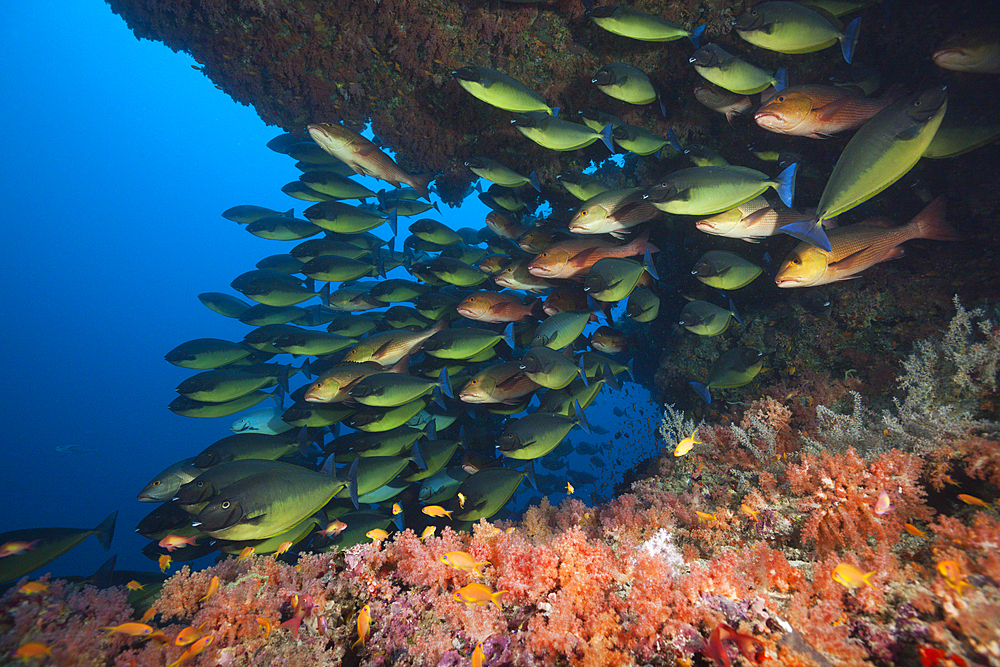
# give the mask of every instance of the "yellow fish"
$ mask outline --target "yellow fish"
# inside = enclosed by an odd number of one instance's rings
[[[147,624],[158,612],[154,607],[150,607],[142,616],[139,621],[139,623]]]
[[[696,511],[696,514],[700,520],[707,521],[717,521],[717,517],[713,514],[700,511]]]
[[[242,562],[249,559],[250,557],[254,555],[254,548],[250,546],[246,546],[240,553],[237,559],[237,562]]]
[[[437,505],[433,505],[422,508],[422,512],[426,515],[432,517],[440,517],[445,516],[450,519],[451,519],[452,510],[446,510],[442,507]]]
[[[851,590],[867,585],[870,588],[874,589],[869,580],[876,572],[873,571],[866,574],[856,567],[847,563],[841,563],[836,566],[831,575],[834,580]]]
[[[174,641],[174,645],[179,646],[185,646],[189,645],[208,634],[201,630],[204,623],[196,627],[194,626],[188,626],[180,631]]]
[[[357,624],[359,639],[351,645],[353,649],[359,645],[364,646],[370,630],[371,618],[370,608],[369,605],[365,605],[358,615]]]
[[[129,622],[116,626],[99,628],[108,631],[108,635],[115,634],[123,634],[134,637],[149,636],[154,629],[150,626],[145,624],[133,622]]]
[[[136,580],[130,580],[126,585],[126,589],[135,591],[142,590],[145,586]]]
[[[19,593],[26,595],[38,594],[47,590],[48,586],[36,581],[34,582],[29,582],[21,586],[18,590]]]
[[[280,544],[276,550],[273,556],[277,556],[288,552],[291,547],[293,543],[291,541],[287,541]]]
[[[436,526],[427,526],[422,532],[420,538],[422,541],[434,534],[436,530]]]
[[[471,663],[472,667],[483,667],[485,658],[483,649],[482,642],[477,642],[477,643],[471,657]]]
[[[52,658],[51,647],[45,644],[37,642],[33,642],[20,646],[14,654],[14,658],[25,659],[33,658],[45,655]]]
[[[392,509],[392,513],[393,515],[397,515],[401,513],[402,509],[398,502],[393,504]]]
[[[926,537],[926,533],[915,526],[909,523],[904,523],[904,529],[910,534],[917,537]]]
[[[172,559],[170,555],[164,554],[159,557],[158,562],[161,572],[165,573],[171,565]]]
[[[695,429],[688,438],[684,439],[677,444],[674,453],[674,457],[680,457],[690,452],[694,445],[703,443],[696,439],[697,433],[697,429]]]
[[[494,592],[488,587],[482,584],[476,583],[471,583],[458,590],[452,597],[456,600],[468,604],[487,605],[491,602],[496,605],[498,609],[502,609],[500,602],[500,596],[507,592],[506,590]]]
[[[177,660],[166,667],[176,667],[182,663],[196,656],[204,651],[214,640],[213,635],[205,635],[190,645],[181,655]]]
[[[566,491],[568,495],[572,495],[575,491],[575,487],[569,482],[567,482],[566,485]]]
[[[212,597],[217,591],[220,585],[220,578],[216,575],[211,578],[206,594],[198,601],[206,601]]]
[[[481,567],[491,563],[488,561],[480,562],[476,562],[470,554],[464,551],[451,551],[444,554],[440,559],[441,562],[451,567],[468,573],[477,578],[482,578]]]
[[[389,536],[388,532],[382,529],[372,529],[366,533],[366,536],[375,541],[380,541],[385,539]]]
[[[256,623],[261,626],[265,633],[265,638],[268,638],[271,633],[271,625],[270,621],[265,618],[261,617],[257,617],[255,620]]]

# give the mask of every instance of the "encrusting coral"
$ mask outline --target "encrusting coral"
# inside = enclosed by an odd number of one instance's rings
[[[670,408],[664,428],[665,447],[650,476],[636,481],[607,503],[590,506],[572,495],[554,507],[546,497],[516,522],[477,522],[468,533],[445,527],[422,540],[409,529],[335,554],[300,554],[295,566],[269,556],[224,560],[199,572],[183,568],[168,579],[154,605],[149,638],[108,635],[106,628],[127,622],[131,615],[123,588],[102,590],[43,578],[46,589],[28,594],[21,581],[0,598],[0,654],[5,660],[31,641],[52,647],[52,664],[166,665],[189,654],[173,641],[182,631],[208,633],[213,640],[201,654],[184,657],[186,665],[466,665],[480,643],[485,665],[604,665],[745,664],[770,658],[787,665],[851,666],[868,664],[983,665],[1000,662],[1000,532],[992,461],[996,455],[996,431],[971,431],[916,452],[888,446],[856,451],[851,429],[862,424],[867,439],[881,436],[856,396],[853,414],[806,432],[780,401],[767,396],[748,405],[737,423],[697,425]],[[978,462],[976,488],[959,488],[939,467],[954,461]],[[462,551],[481,567],[481,576],[448,564],[445,554]],[[685,456],[673,456],[675,440],[689,436],[693,429],[701,443]],[[990,392],[966,410],[983,424]],[[370,628],[357,620],[370,612]],[[208,595],[213,576],[221,585]]]

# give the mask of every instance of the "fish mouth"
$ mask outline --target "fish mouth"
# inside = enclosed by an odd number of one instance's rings
[[[544,278],[552,276],[555,273],[548,267],[543,265],[529,264],[528,269],[529,273],[535,276]]]
[[[456,310],[459,314],[465,317],[473,319],[480,314],[471,309],[458,307]]]
[[[780,288],[784,288],[793,287],[800,285],[803,281],[793,278],[786,278],[776,277],[775,280],[776,285]]]

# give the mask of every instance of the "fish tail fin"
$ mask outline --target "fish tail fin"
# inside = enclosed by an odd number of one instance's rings
[[[507,590],[503,590],[495,592],[491,596],[491,602],[497,606],[497,608],[502,610],[502,607],[500,603],[500,597],[504,594],[508,592]]]
[[[813,220],[791,223],[780,228],[781,232],[787,234],[817,247],[826,251],[830,251],[831,247],[829,239],[824,230],[822,225],[818,219]]]
[[[782,90],[787,87],[787,72],[785,67],[780,67],[775,73],[775,80],[774,87],[776,92],[780,92]]]
[[[591,434],[592,430],[588,421],[587,420],[583,410],[580,405],[579,401],[574,401],[574,415],[576,422],[587,432]]]
[[[358,463],[359,459],[355,459],[351,465],[349,472],[349,483],[348,483],[351,499],[355,509],[360,509],[358,498],[359,498],[357,473]]]
[[[398,216],[397,209],[393,208],[388,215],[387,220],[388,221],[393,238],[397,237],[398,223]]]
[[[503,340],[509,346],[512,351],[516,351],[517,348],[513,329],[513,321],[505,328]]]
[[[745,328],[745,325],[740,316],[732,299],[730,299],[729,304],[730,312],[734,318],[739,324]]]
[[[532,186],[537,192],[541,193],[541,189],[537,174],[535,170],[532,170],[529,175],[529,182]]]
[[[655,90],[657,99],[662,117],[666,118],[667,114],[665,104],[663,100],[662,95],[658,87],[656,87]]]
[[[100,544],[105,551],[109,549],[113,538],[116,520],[119,510],[115,510],[104,519],[94,530],[96,536]]]
[[[600,132],[600,137],[603,142],[611,153],[615,153],[615,150],[612,138],[613,126],[609,122]]]
[[[646,249],[644,256],[644,265],[647,272],[651,275],[654,280],[659,280],[659,276],[652,259],[650,250]]]
[[[414,443],[412,447],[412,452],[413,462],[417,464],[420,469],[425,471],[429,468],[425,457],[420,445],[420,437]]]
[[[450,398],[454,397],[453,391],[447,367],[446,365],[440,373],[439,380],[442,392]]]
[[[790,208],[794,208],[794,203],[795,185],[798,166],[798,162],[793,162],[780,173],[778,177],[778,184],[776,188],[778,194],[783,203]]]
[[[605,362],[601,377],[609,386],[616,390],[621,391],[621,384],[612,372],[609,364]]]
[[[960,234],[947,223],[946,216],[946,200],[944,196],[939,196],[928,205],[910,221],[909,225],[913,230],[914,238],[919,238],[944,241],[958,240],[962,238]]]
[[[414,190],[418,191],[423,198],[429,201],[430,199],[429,194],[430,194],[428,185],[435,177],[435,173],[413,175],[409,184]]]
[[[711,396],[708,388],[705,384],[697,382],[689,382],[689,387],[690,385],[706,403],[710,405],[711,403]]]
[[[876,571],[872,571],[862,576],[864,584],[873,589],[875,587],[871,584],[870,579],[872,576],[876,574]]]
[[[858,41],[861,18],[860,16],[849,23],[845,29],[841,39],[841,45],[843,56],[848,64],[852,64],[853,55]]]
[[[561,109],[559,106],[556,106],[551,108],[551,115],[554,117],[558,117],[559,113]]]
[[[694,29],[688,37],[692,43],[695,49],[700,49],[700,44],[701,38],[706,28],[706,24],[702,24]]]
[[[669,145],[677,152],[683,152],[683,149],[679,141],[677,136],[672,127],[668,129],[668,135],[667,137]]]

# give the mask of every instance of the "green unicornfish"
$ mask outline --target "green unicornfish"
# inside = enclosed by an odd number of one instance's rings
[[[548,114],[554,113],[553,108],[547,105],[542,97],[522,83],[498,71],[478,66],[468,66],[452,71],[452,76],[458,81],[459,85],[475,97],[493,106],[516,113],[537,112]]]

